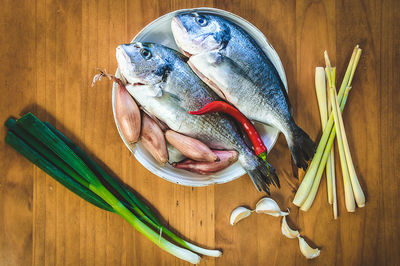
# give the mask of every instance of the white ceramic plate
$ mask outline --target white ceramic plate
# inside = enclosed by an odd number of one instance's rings
[[[159,43],[179,51],[175,43],[170,26],[172,18],[178,13],[186,11],[205,11],[222,16],[236,23],[249,33],[263,49],[266,54],[275,66],[287,90],[287,82],[284,70],[282,64],[278,55],[266,38],[254,25],[239,16],[223,10],[212,8],[196,8],[194,9],[188,9],[178,10],[167,14],[160,17],[149,24],[133,38],[132,42],[135,41]],[[171,182],[188,186],[205,186],[216,183],[225,183],[233,180],[245,174],[245,171],[238,162],[224,170],[214,174],[205,176],[174,168],[170,165],[160,166],[144,148],[139,141],[135,147],[127,143],[120,131],[118,124],[115,118],[115,101],[116,85],[114,82],[112,93],[112,102],[115,122],[119,133],[125,144],[139,162],[150,171],[154,174]],[[272,149],[278,137],[279,132],[274,128],[256,123],[256,127],[269,151]],[[118,70],[116,74],[118,76]]]

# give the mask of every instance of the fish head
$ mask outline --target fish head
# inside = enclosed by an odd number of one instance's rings
[[[118,67],[121,73],[130,84],[151,85],[156,85],[162,83],[165,79],[170,67],[168,56],[165,56],[167,47],[151,43],[134,42],[134,43],[119,45],[116,49],[116,58],[118,63]]]
[[[226,46],[230,39],[230,30],[222,18],[208,13],[198,12],[186,12],[176,15],[172,20],[171,27],[176,43],[183,53],[188,56],[194,55],[208,51],[223,49]]]

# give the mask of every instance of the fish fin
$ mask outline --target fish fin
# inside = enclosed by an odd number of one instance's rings
[[[292,133],[288,142],[289,148],[295,163],[298,168],[303,168],[305,171],[308,165],[307,162],[312,159],[315,152],[315,144],[305,132],[299,127],[295,125],[295,129]]]
[[[222,63],[224,59],[224,56],[218,51],[210,51],[210,52],[203,54],[206,56],[207,60],[208,63],[211,64],[218,65]],[[202,54],[198,55],[201,56],[201,55]]]
[[[241,165],[244,167],[258,191],[265,191],[270,196],[270,191],[269,186],[272,184],[280,189],[280,184],[279,179],[276,174],[275,170],[269,163],[254,155],[251,158],[251,162],[247,161]]]
[[[153,97],[161,97],[163,95],[163,91],[162,86],[161,84],[156,84],[154,85],[149,87],[148,91],[146,92],[148,92],[148,96]]]

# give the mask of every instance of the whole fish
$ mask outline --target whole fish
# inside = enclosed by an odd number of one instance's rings
[[[258,157],[254,153],[246,144],[229,118],[221,114],[210,114],[202,116],[189,115],[188,111],[194,111],[219,98],[205,83],[201,81],[186,63],[187,58],[178,52],[167,47],[158,44],[137,42],[129,44],[124,44],[117,47],[116,54],[119,69],[122,74],[129,84],[126,88],[139,104],[149,113],[168,125],[172,130],[197,139],[208,145],[211,149],[219,149],[236,150],[239,154],[239,162],[250,176],[254,184],[259,191],[263,190],[269,193],[269,185],[272,183],[279,187],[279,181],[273,168]]]
[[[307,161],[311,159],[315,150],[314,143],[304,131],[296,125],[291,113],[291,108],[285,88],[275,67],[252,37],[236,24],[217,15],[200,12],[187,12],[176,15],[173,19],[171,25],[175,40],[182,52],[190,57],[188,63],[200,78],[212,88],[218,95],[231,103],[250,119],[256,121],[273,126],[282,132],[285,136],[293,158],[297,166],[306,169]]]

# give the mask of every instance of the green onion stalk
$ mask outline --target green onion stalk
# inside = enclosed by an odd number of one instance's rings
[[[313,159],[295,195],[293,202],[296,206],[302,207],[302,210],[308,210],[311,206],[315,198],[320,181],[335,137],[336,131],[334,127],[333,128],[334,120],[333,113],[331,112],[329,119],[324,129]],[[351,87],[351,83],[362,51],[357,45],[354,50],[341,85],[338,94],[338,101],[342,113],[347,100],[348,93]]]
[[[150,209],[119,181],[108,174],[76,145],[47,122],[43,123],[33,115],[29,113],[16,121],[12,119],[7,120],[6,125],[9,129],[5,141],[24,156],[66,187],[79,196],[98,207],[111,212],[117,213],[136,229],[161,248],[179,258],[194,264],[199,263],[200,258],[195,252],[205,255],[217,257],[221,255],[221,251],[204,249],[190,243],[182,239],[163,226]],[[183,247],[177,246],[163,237],[162,233]],[[113,188],[116,195],[109,191],[103,183],[107,184]],[[152,230],[149,225],[157,231]]]
[[[192,244],[186,241],[179,237],[164,226],[162,224],[148,206],[147,206],[128,189],[113,177],[106,172],[75,144],[60,132],[47,122],[44,122],[45,125],[75,152],[89,167],[95,171],[95,173],[101,176],[129,203],[133,210],[136,215],[143,218],[144,221],[150,225],[159,232],[161,232],[180,245],[191,250],[200,254],[209,256],[218,257],[222,255],[221,251],[217,250],[211,250],[202,248]]]

